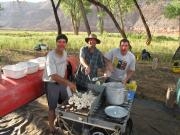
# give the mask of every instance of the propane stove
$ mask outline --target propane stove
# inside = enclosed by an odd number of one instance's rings
[[[68,109],[72,107],[64,108],[61,107],[63,106],[58,107],[56,110],[58,117],[64,124],[67,119],[67,121],[71,121],[72,123],[76,122],[81,124],[104,129],[115,132],[118,132],[120,134],[125,132],[129,118],[130,118],[130,112],[133,100],[125,102],[121,105],[118,105],[128,110],[128,114],[124,117],[120,118],[114,118],[107,115],[104,110],[109,105],[106,101],[105,94],[105,87],[100,85],[93,85],[92,84],[91,89],[96,96],[96,97],[92,104],[90,108],[82,109],[78,110],[76,109],[74,110]],[[68,105],[67,100],[66,103],[63,105]],[[71,132],[71,130],[69,130],[67,131]],[[67,129],[67,125],[66,128]]]
[[[87,91],[91,91],[95,97],[95,99],[92,103],[90,107],[86,108],[78,109],[74,106],[74,103],[73,105],[69,105],[68,101],[66,101],[56,108],[56,112],[58,116],[59,115],[62,118],[74,121],[83,123],[86,122],[86,123],[88,122],[88,118],[89,116],[94,114],[99,107],[100,104],[99,103],[103,95],[105,88],[106,87],[92,84],[89,86],[91,86],[89,90]],[[71,108],[76,108],[74,109]]]

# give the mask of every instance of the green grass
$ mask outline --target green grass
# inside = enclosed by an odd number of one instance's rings
[[[29,50],[33,50],[34,46],[40,42],[47,44],[50,48],[51,49],[55,47],[55,44],[56,32],[43,32],[23,31],[7,31],[1,30],[0,33],[0,49],[8,49]],[[132,51],[135,53],[140,53],[144,48],[150,52],[154,57],[159,57],[160,60],[164,62],[169,62],[179,45],[178,40],[178,36],[163,36],[159,35],[157,36],[153,36],[153,41],[152,39],[151,45],[147,46],[145,42],[146,42],[146,35],[140,34],[135,34],[129,33],[127,38],[131,41]],[[97,45],[97,46],[101,51],[105,53],[111,49],[119,46],[119,42],[121,38],[119,34],[117,33],[105,33],[104,35],[100,35],[96,33],[101,41],[101,44]],[[84,44],[85,46],[85,42],[84,40],[87,35],[86,33],[80,33],[80,35],[73,35],[73,33],[68,32],[70,33],[66,33],[69,39],[68,45],[68,49],[66,50],[73,52],[79,52],[79,50]]]

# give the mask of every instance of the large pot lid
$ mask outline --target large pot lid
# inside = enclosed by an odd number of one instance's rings
[[[114,88],[117,89],[124,88],[126,87],[122,84],[124,83],[118,82],[110,82],[106,83],[101,84],[107,88]]]
[[[122,118],[128,115],[128,110],[125,109],[125,108],[118,106],[109,106],[107,107],[106,107],[104,111],[105,111],[106,115],[107,115],[114,118]]]

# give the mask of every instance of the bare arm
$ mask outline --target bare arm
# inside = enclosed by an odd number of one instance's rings
[[[89,66],[83,57],[80,57],[80,62],[85,68]]]
[[[123,81],[124,84],[126,84],[128,80],[132,77],[135,72],[136,71],[128,70],[127,72],[127,76]]]
[[[83,57],[80,57],[80,62],[85,68],[85,73],[87,76],[90,72],[90,68],[86,61]]]
[[[110,60],[103,56],[105,63],[106,67],[106,71],[108,71],[112,72],[114,69],[112,62]]]

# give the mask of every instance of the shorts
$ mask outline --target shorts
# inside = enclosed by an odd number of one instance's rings
[[[58,103],[61,103],[69,98],[68,97],[66,86],[56,83],[52,82],[45,82],[46,92],[47,99],[49,108],[51,110],[55,110],[57,106]]]

